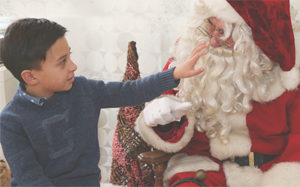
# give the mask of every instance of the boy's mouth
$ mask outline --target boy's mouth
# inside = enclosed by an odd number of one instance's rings
[[[74,76],[73,76],[66,81],[73,83],[74,81]]]

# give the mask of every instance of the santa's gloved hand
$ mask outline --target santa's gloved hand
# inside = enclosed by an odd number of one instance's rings
[[[187,102],[183,102],[176,98],[166,97],[163,97],[155,99],[154,100],[146,104],[146,105],[143,111],[142,111],[146,125],[154,127],[155,126],[160,125],[164,125],[174,121],[180,121],[181,117],[187,113],[187,111],[191,109],[192,105],[191,103]]]

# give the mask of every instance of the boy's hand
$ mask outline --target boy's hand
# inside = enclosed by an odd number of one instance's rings
[[[206,43],[201,43],[197,46],[196,46],[189,57],[184,63],[177,66],[176,67],[173,73],[174,79],[177,80],[181,78],[185,78],[190,77],[196,75],[200,73],[204,70],[203,68],[195,69],[194,68],[194,67],[200,56],[207,54],[208,50],[208,44]]]

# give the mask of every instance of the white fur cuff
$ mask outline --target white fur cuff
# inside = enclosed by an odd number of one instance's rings
[[[293,187],[300,186],[300,163],[296,162],[283,162],[285,163],[281,163],[274,165],[271,169],[264,173],[261,182],[259,186],[266,187]]]
[[[136,124],[135,129],[141,136],[144,140],[145,141],[156,149],[171,153],[173,152],[177,152],[180,150],[189,143],[193,135],[194,131],[194,122],[195,124],[194,118],[190,117],[190,114],[187,115],[188,120],[189,118],[189,123],[187,127],[186,126],[184,134],[182,137],[178,142],[174,143],[167,142],[165,141],[157,134],[156,133],[152,127],[147,126],[144,119],[143,113],[142,111],[136,121]],[[175,97],[173,96],[164,96],[167,97]]]
[[[226,182],[229,187],[251,187],[258,186],[258,184],[262,175],[262,171],[259,169],[255,167],[246,166],[242,167],[235,163],[229,162],[225,162],[223,165],[224,172],[226,177]]]

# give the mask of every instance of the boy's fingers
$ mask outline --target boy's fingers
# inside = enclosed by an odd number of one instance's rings
[[[190,72],[190,76],[193,76],[199,74],[205,70],[203,68],[199,68],[197,69],[196,69]]]
[[[207,42],[201,42],[197,47],[198,50],[200,50],[204,48],[209,46]]]
[[[199,52],[203,50],[204,49],[208,48],[209,45],[206,43],[201,43],[200,45],[196,47],[196,52]]]
[[[208,48],[206,48],[204,49],[199,52],[201,56],[207,54],[208,52]]]
[[[204,68],[199,68],[194,71],[194,75],[198,74],[204,71]]]
[[[194,64],[197,62],[201,55],[202,54],[198,53],[193,56],[192,57],[191,62]]]
[[[197,53],[193,56],[192,57],[191,61],[194,63],[198,62],[197,61],[200,57],[201,56],[202,56],[208,53],[208,49],[204,49],[206,50],[203,50]]]
[[[191,56],[194,56],[194,54],[200,51],[204,48],[208,47],[208,44],[205,42],[203,42],[201,43],[194,48],[191,54]]]

